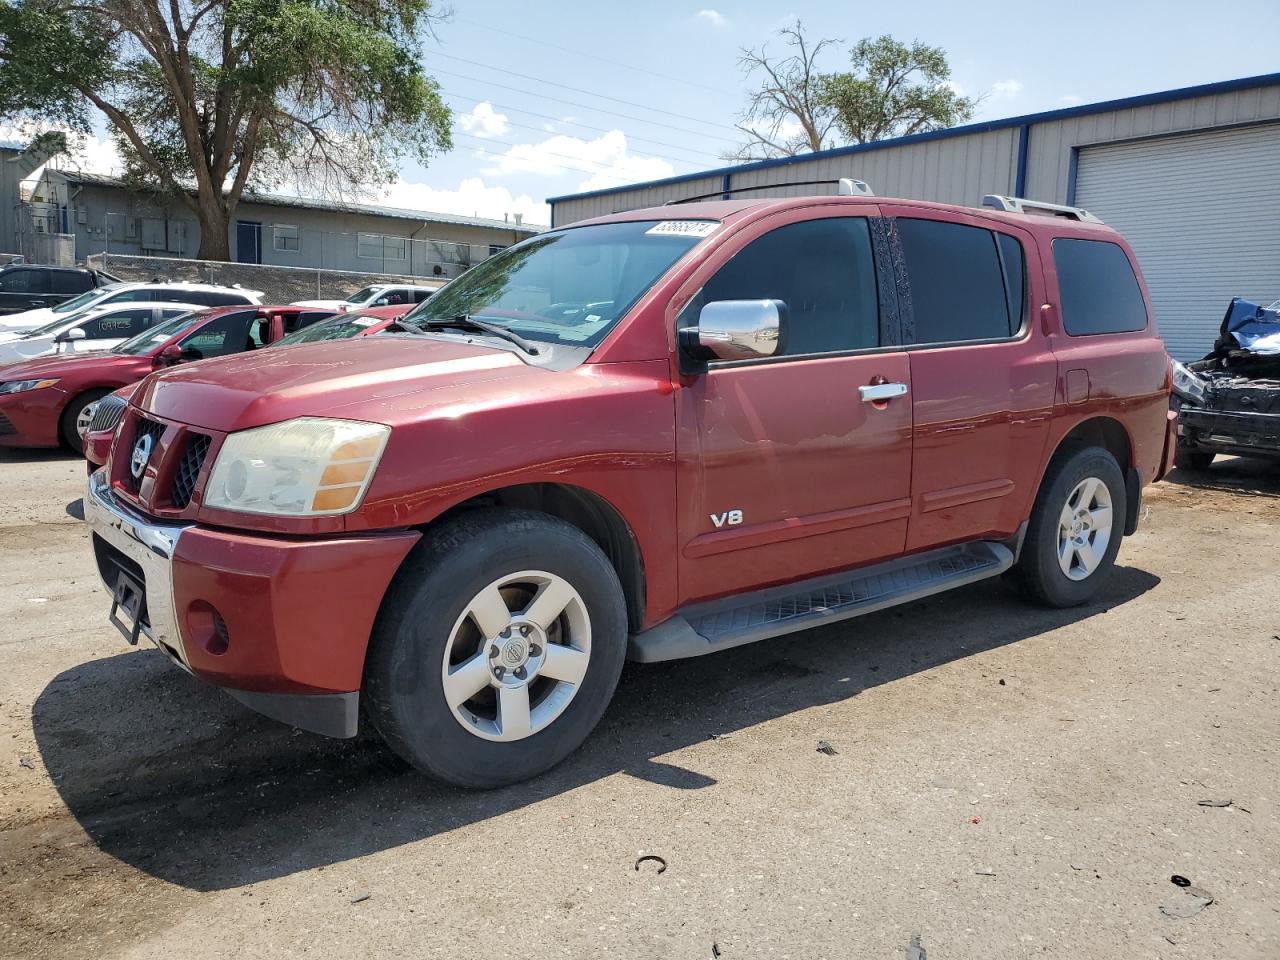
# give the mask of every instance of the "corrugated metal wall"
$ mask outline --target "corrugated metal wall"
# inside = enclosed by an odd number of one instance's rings
[[[1249,123],[1280,118],[1280,85],[1148,105],[1033,124],[1030,129],[1027,165],[1027,195],[1032,198],[1062,203],[1067,202],[1072,148],[1096,144]]]
[[[1015,193],[1019,126],[899,144],[891,142],[851,153],[800,158],[782,165],[731,171],[734,187],[802,180],[818,180],[850,176],[866,181],[877,194],[976,205],[985,193]],[[1280,85],[1273,84],[1030,123],[1024,194],[1032,199],[1067,202],[1073,148],[1108,142],[1280,119]],[[659,205],[673,199],[718,191],[723,183],[723,171],[712,175],[666,185],[565,199],[553,205],[553,219],[556,226],[618,211]],[[810,187],[755,195],[780,196],[816,192]]]

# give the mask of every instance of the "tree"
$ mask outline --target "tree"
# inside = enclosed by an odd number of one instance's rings
[[[760,87],[749,95],[748,104],[736,125],[748,138],[747,142],[725,158],[744,161],[796,155],[804,152],[820,150],[833,145],[828,138],[836,119],[835,110],[821,99],[820,78],[815,69],[815,61],[823,49],[840,41],[825,38],[812,45],[805,37],[802,22],[798,18],[794,24],[779,31],[778,35],[793,52],[778,60],[769,55],[766,44],[757,49],[743,48],[738,63],[748,78],[761,74]]]
[[[978,100],[960,95],[948,82],[951,74],[945,51],[916,40],[909,46],[885,34],[877,39],[864,38],[850,50],[851,71],[821,75],[819,100],[824,107],[834,112],[837,127],[847,140],[858,144],[950,127],[972,118]]]
[[[408,153],[423,161],[450,144],[450,112],[418,61],[418,48],[434,19],[427,0],[0,0],[0,117],[45,122],[81,132],[90,132],[94,109],[105,115],[125,161],[128,180],[167,192],[188,206],[200,224],[200,258],[229,259],[228,229],[244,190],[287,182],[329,195],[360,191],[392,179],[398,158]]]

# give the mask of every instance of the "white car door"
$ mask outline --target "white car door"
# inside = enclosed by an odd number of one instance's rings
[[[83,332],[81,337],[69,336],[65,333],[59,336],[59,352],[73,352],[78,353],[109,349],[152,326],[156,319],[157,307],[148,303],[137,303],[108,308],[83,321],[75,328]]]

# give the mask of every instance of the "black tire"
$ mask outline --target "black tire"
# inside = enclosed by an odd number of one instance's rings
[[[1208,451],[1204,451],[1192,446],[1179,444],[1175,447],[1174,458],[1174,466],[1179,469],[1197,472],[1206,471],[1215,460],[1215,453]]]
[[[81,411],[87,405],[98,401],[113,392],[105,389],[97,389],[84,392],[72,398],[65,407],[59,419],[59,438],[64,446],[79,454],[83,454],[83,442],[77,431],[77,420]]]
[[[1072,447],[1059,452],[1050,463],[1037,496],[1017,567],[1017,578],[1030,598],[1048,606],[1062,608],[1083,605],[1094,596],[1114,564],[1124,530],[1126,510],[1126,489],[1122,473],[1114,457],[1102,447]],[[1077,486],[1090,476],[1103,482],[1111,500],[1111,528],[1105,551],[1096,567],[1082,579],[1072,579],[1063,570],[1058,557],[1060,515]]]
[[[391,748],[416,768],[439,779],[468,788],[492,788],[525,780],[548,770],[576,749],[598,723],[614,693],[626,656],[627,618],[621,585],[611,563],[598,546],[578,528],[542,513],[502,508],[463,514],[430,531],[404,562],[383,603],[373,634],[365,666],[363,698],[369,720]],[[584,677],[562,713],[541,730],[513,742],[488,741],[465,727],[446,701],[441,673],[452,630],[472,601],[486,586],[506,575],[535,569],[564,579],[578,592],[590,620],[590,657]]]

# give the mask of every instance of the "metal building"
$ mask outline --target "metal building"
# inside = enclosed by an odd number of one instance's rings
[[[621,210],[658,205],[685,197],[756,186],[851,177],[868,182],[877,194],[978,206],[985,194],[1004,194],[1084,207],[1123,233],[1138,253],[1170,353],[1181,359],[1195,359],[1209,351],[1230,298],[1240,295],[1266,304],[1280,297],[1280,74],[1270,74],[964,126],[935,132],[550,199],[553,227]],[[781,187],[738,196],[792,196],[821,191],[820,187]]]

